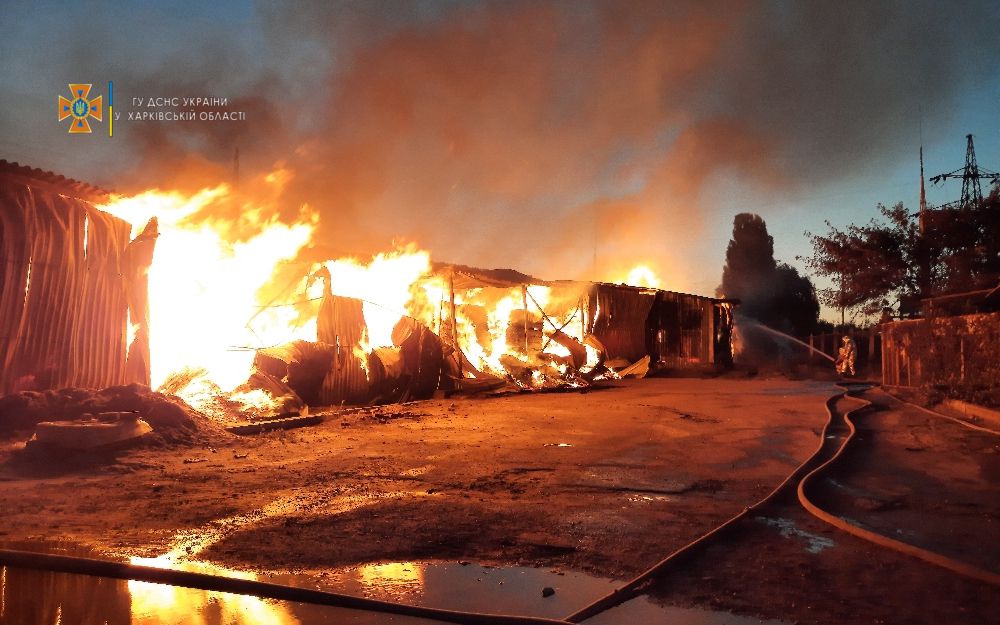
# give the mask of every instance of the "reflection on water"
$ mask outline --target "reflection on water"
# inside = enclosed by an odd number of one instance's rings
[[[180,561],[191,558],[231,534],[249,525],[258,524],[270,518],[289,514],[291,512],[331,515],[340,514],[374,503],[381,499],[391,499],[406,496],[427,496],[424,492],[382,492],[355,494],[351,493],[335,495],[321,490],[308,492],[300,492],[288,497],[280,498],[250,512],[212,521],[198,528],[179,532],[171,543],[168,553],[163,558],[172,561]]]
[[[60,625],[127,625],[131,622],[130,597],[125,581],[0,567],[0,624]],[[93,550],[63,541],[50,541],[45,543],[29,542],[8,542],[3,544],[3,548],[27,551],[36,551],[59,555],[108,559]]]
[[[432,621],[416,618],[286,602],[161,585],[0,567],[0,625],[313,625],[351,623],[362,625],[429,625]],[[166,556],[154,559],[132,558],[133,564],[228,576],[454,610],[561,618],[611,591],[622,583],[574,572],[561,574],[554,571],[520,567],[493,568],[453,563],[378,563],[347,570],[317,571],[309,575],[258,576],[198,562],[178,562]],[[759,621],[724,613],[656,606],[643,596],[587,621],[591,625],[674,623],[678,625],[748,625]],[[89,549],[68,543],[52,541],[43,543],[0,543],[5,548],[86,557],[106,557]],[[542,598],[541,588],[552,586],[557,594]]]
[[[361,585],[368,591],[377,591],[393,597],[400,597],[421,592],[423,585],[423,570],[425,565],[413,563],[390,563],[388,564],[372,564],[361,567],[357,570],[357,578]]]
[[[131,623],[138,625],[171,625],[183,623],[193,625],[211,625],[218,623],[249,625],[291,624],[299,622],[289,612],[286,604],[264,600],[249,596],[211,591],[206,591],[128,580],[127,585],[131,598]],[[132,557],[130,562],[136,565],[157,567],[252,580],[258,580],[254,574],[226,569],[201,562],[174,562],[169,558],[144,558]]]

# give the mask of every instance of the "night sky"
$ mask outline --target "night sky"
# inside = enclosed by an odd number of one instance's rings
[[[755,212],[767,221],[779,259],[801,268],[795,257],[811,251],[803,231],[825,232],[825,219],[840,227],[877,217],[877,203],[918,206],[921,134],[927,177],[962,167],[968,133],[975,135],[979,165],[1000,171],[1000,4],[994,1],[920,2],[667,1],[569,2],[192,2],[8,2],[0,5],[0,157],[128,193],[155,187],[189,191],[231,180],[234,149],[240,149],[241,186],[282,168],[288,183],[265,201],[281,219],[295,220],[303,203],[321,215],[316,241],[334,251],[361,255],[391,249],[392,241],[415,241],[439,260],[490,267],[512,267],[542,278],[620,279],[639,261],[652,265],[669,289],[714,296],[736,212]],[[116,113],[175,110],[134,106],[132,98],[221,97],[247,117],[245,122],[119,121],[108,138],[107,81],[113,81]],[[69,135],[67,122],[57,122],[57,95],[69,96],[68,83],[94,83],[93,96],[104,95],[104,118],[89,136]],[[961,182],[927,188],[932,205],[958,199]]]

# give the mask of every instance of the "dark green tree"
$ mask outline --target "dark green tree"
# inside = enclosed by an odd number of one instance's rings
[[[768,234],[766,224],[757,214],[741,213],[734,218],[733,237],[728,246],[719,294],[742,301],[737,313],[780,331],[799,336],[811,333],[817,324],[819,313],[819,303],[809,277],[801,276],[795,268],[776,261],[774,257],[773,238]]]
[[[896,305],[902,296],[918,291],[921,264],[918,252],[919,231],[917,222],[901,203],[890,209],[879,204],[879,211],[889,220],[888,224],[872,220],[864,226],[849,226],[844,232],[827,223],[829,231],[825,237],[808,233],[814,250],[812,257],[800,258],[815,275],[829,278],[834,286],[819,291],[819,298],[822,303],[844,313],[849,310],[856,310],[867,316],[876,314],[884,308]]]
[[[919,213],[908,211],[901,202],[889,209],[879,204],[878,208],[886,221],[872,220],[864,226],[851,225],[842,231],[827,223],[829,231],[825,237],[808,233],[813,247],[813,257],[801,258],[814,275],[830,278],[833,287],[819,291],[820,301],[840,311],[853,311],[865,316],[877,315],[885,308],[899,307],[913,309],[920,298],[986,288],[997,285],[1000,275],[1000,193],[995,189],[982,203],[955,208],[930,210],[925,215],[924,229],[921,233]]]

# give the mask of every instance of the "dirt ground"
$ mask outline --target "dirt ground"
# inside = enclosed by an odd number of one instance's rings
[[[202,445],[142,446],[100,458],[48,456],[23,450],[25,435],[0,442],[0,540],[71,539],[110,554],[155,556],[170,552],[239,569],[306,572],[378,562],[467,560],[480,563],[552,566],[626,580],[764,497],[816,449],[827,417],[825,401],[837,391],[828,382],[733,378],[620,381],[607,390],[429,401],[333,416],[320,426],[248,437],[212,431]],[[810,516],[795,500],[794,491],[654,586],[651,597],[666,604],[703,607],[803,623],[936,623],[995,622],[1000,602],[995,588],[857,539]],[[1000,439],[903,406],[878,389],[863,395],[877,405],[858,417],[859,439],[836,472],[820,485],[817,501],[838,515],[895,538],[999,572]],[[857,405],[843,398],[841,411]]]

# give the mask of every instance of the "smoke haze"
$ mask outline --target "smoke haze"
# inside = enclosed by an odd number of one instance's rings
[[[367,254],[387,249],[392,241],[415,241],[439,259],[484,266],[509,266],[545,278],[617,279],[638,262],[651,263],[669,288],[687,290],[693,249],[712,215],[703,191],[718,175],[729,175],[779,193],[842,178],[899,159],[919,117],[948,118],[962,89],[995,78],[1000,64],[1000,8],[995,2],[872,2],[804,3],[787,1],[443,2],[310,2],[291,0],[232,14],[207,15],[194,25],[166,19],[173,36],[164,36],[154,13],[134,21],[131,31],[96,12],[86,24],[110,45],[102,48],[68,36],[64,47],[26,64],[59,66],[53,89],[79,75],[114,74],[117,89],[142,97],[172,94],[229,96],[231,108],[247,111],[247,122],[121,125],[129,159],[118,158],[114,167],[95,167],[86,179],[131,192],[155,186],[190,190],[230,180],[234,147],[240,148],[241,192],[266,196],[286,222],[298,218],[303,204],[320,213],[318,244],[330,254]],[[4,134],[14,121],[0,116]]]

